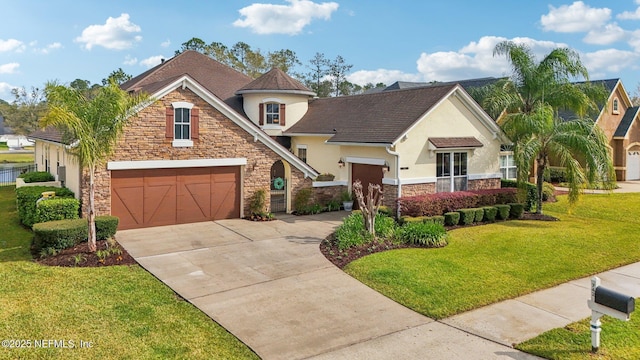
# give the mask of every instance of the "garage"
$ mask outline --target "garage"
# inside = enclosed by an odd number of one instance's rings
[[[120,218],[119,229],[127,229],[198,222],[240,217],[240,166],[220,166],[213,167],[123,170],[115,170],[111,172],[111,213]]]
[[[640,153],[639,149],[634,151],[627,151],[627,160],[626,165],[627,169],[626,174],[626,181],[633,180],[640,180]]]
[[[366,196],[368,192],[368,188],[369,184],[380,185],[382,188],[383,171],[382,166],[378,165],[351,163],[352,177],[352,183],[357,180],[361,181],[363,189],[363,194]],[[359,209],[359,205],[357,201],[354,201],[354,209]]]

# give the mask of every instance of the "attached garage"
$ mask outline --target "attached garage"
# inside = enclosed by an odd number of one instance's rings
[[[626,181],[633,180],[640,180],[640,150],[631,151],[631,150],[627,152],[626,167],[627,168],[626,175]]]
[[[362,164],[354,163],[352,165],[352,182],[355,182],[356,180],[360,180],[362,184],[364,193],[368,192],[368,185],[371,184],[378,185],[382,186],[382,181],[384,174],[381,165]]]
[[[240,217],[241,191],[240,166],[217,166],[209,167],[152,169],[122,170],[112,170],[111,175],[111,214],[120,217],[119,229],[127,229],[207,221]]]

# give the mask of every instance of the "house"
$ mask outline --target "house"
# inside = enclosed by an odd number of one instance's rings
[[[293,211],[292,200],[301,188],[313,188],[316,200],[335,197],[357,180],[383,185],[386,204],[393,205],[397,197],[429,192],[499,187],[500,171],[499,159],[500,147],[508,142],[496,124],[467,93],[462,86],[455,83],[386,91],[372,94],[316,99],[313,92],[276,68],[254,80],[200,53],[185,51],[121,85],[128,92],[146,92],[154,99],[129,120],[113,155],[96,174],[96,209],[98,213],[118,215],[122,229],[242,217],[249,215],[249,204],[257,190],[268,190],[267,204],[272,211]],[[36,140],[38,169],[46,169],[60,177],[59,165],[69,186],[85,204],[89,196],[79,169],[71,167],[72,160],[67,153],[69,147],[55,129],[45,129],[30,136]],[[333,173],[334,181],[312,181],[321,173]]]

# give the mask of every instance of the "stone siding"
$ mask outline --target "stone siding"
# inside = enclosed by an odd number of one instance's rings
[[[251,197],[256,190],[263,188],[269,191],[271,166],[281,157],[260,141],[254,141],[254,136],[248,133],[190,90],[179,88],[145,108],[135,117],[131,119],[116,147],[116,151],[109,161],[163,160],[213,159],[230,158],[247,158],[247,164],[241,168],[243,211],[243,216],[249,213],[248,209]],[[189,102],[199,109],[199,139],[193,139],[194,145],[190,147],[173,147],[171,138],[165,138],[166,108],[171,107],[171,103],[180,101]],[[110,214],[111,206],[110,202],[111,174],[104,163],[96,172],[96,214]],[[290,183],[292,196],[298,188],[311,185],[311,180],[305,178],[303,173],[292,166]],[[88,204],[88,186],[83,186],[83,204]],[[270,197],[267,192],[267,209],[270,205]],[[85,173],[85,181],[89,180]]]
[[[501,180],[498,178],[489,178],[491,179],[486,179],[468,180],[468,190],[472,191],[475,190],[496,189],[501,187]]]

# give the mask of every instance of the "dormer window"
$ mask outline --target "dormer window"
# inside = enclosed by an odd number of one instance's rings
[[[613,106],[612,113],[615,114],[619,114],[619,102],[617,98],[613,100]]]
[[[262,126],[266,125],[281,126],[285,126],[285,115],[286,105],[281,103],[271,102],[264,103],[259,103],[259,125]]]
[[[165,137],[171,139],[172,139],[172,147],[190,147],[194,145],[193,140],[198,138],[199,126],[199,113],[198,108],[195,108],[193,104],[185,102],[175,102],[171,104],[171,106],[166,108],[166,126]]]
[[[269,124],[279,124],[280,114],[280,104],[272,103],[267,103],[265,109],[265,113],[266,123]]]

